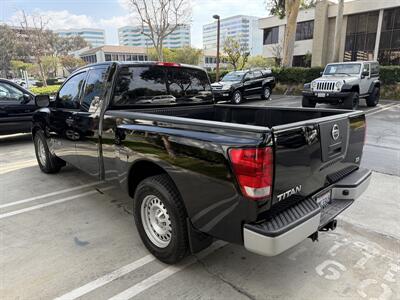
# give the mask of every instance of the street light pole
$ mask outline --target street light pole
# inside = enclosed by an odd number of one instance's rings
[[[213,18],[217,20],[217,49],[216,66],[216,80],[218,83],[219,79],[219,73],[220,55],[220,16],[218,15],[214,15]]]

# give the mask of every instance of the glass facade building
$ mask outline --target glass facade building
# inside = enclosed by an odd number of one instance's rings
[[[126,26],[118,29],[119,44],[126,46],[145,47],[150,48],[154,46],[150,38],[143,33],[149,33],[149,29],[145,27],[144,29],[140,26]],[[185,46],[190,46],[191,42],[191,38],[190,25],[180,25],[169,35],[166,38],[163,43],[165,48],[181,48]]]
[[[87,43],[89,43],[91,47],[97,47],[101,46],[105,44],[105,31],[101,29],[87,28],[83,28],[81,29],[56,30],[55,32],[60,36],[63,37],[68,37],[79,36],[83,38]]]

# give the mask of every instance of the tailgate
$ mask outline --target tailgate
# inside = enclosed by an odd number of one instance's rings
[[[286,204],[292,204],[309,196],[338,181],[358,168],[360,163],[364,143],[365,125],[365,115],[360,112],[351,112],[313,120],[280,126],[271,128],[274,138],[274,162],[275,166],[274,183],[272,205],[279,203]]]

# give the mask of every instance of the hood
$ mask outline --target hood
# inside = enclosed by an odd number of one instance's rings
[[[220,82],[216,82],[211,84],[212,88],[227,89],[228,89],[234,84],[240,83],[240,81],[218,81]]]
[[[346,83],[355,81],[359,80],[359,77],[356,75],[349,76],[345,75],[339,75],[341,74],[331,76],[330,75],[326,76],[325,75],[314,80],[317,81],[343,81]]]

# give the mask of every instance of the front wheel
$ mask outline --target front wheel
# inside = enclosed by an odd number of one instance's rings
[[[187,214],[179,194],[170,178],[166,175],[158,175],[144,179],[137,187],[134,198],[134,212],[135,222],[140,236],[147,249],[156,257],[164,263],[172,264],[176,263],[185,257],[188,252],[188,236],[186,222]]]
[[[378,87],[374,87],[372,92],[366,99],[366,103],[368,107],[374,107],[378,104],[380,97],[380,88]]]
[[[243,98],[242,93],[238,90],[234,92],[232,96],[231,102],[234,104],[240,104],[242,102]]]
[[[56,173],[60,171],[61,167],[65,165],[65,162],[56,156],[51,153],[48,147],[47,140],[45,136],[44,131],[38,130],[34,136],[34,144],[36,157],[40,168],[42,172],[47,173]]]
[[[303,96],[302,101],[302,107],[306,107],[315,108],[316,104],[317,103],[311,100],[307,97]]]
[[[270,100],[271,94],[271,88],[269,86],[265,86],[263,90],[262,97],[265,100]]]
[[[353,92],[350,96],[345,99],[343,103],[344,108],[352,110],[357,110],[359,105],[359,96],[358,92]]]

